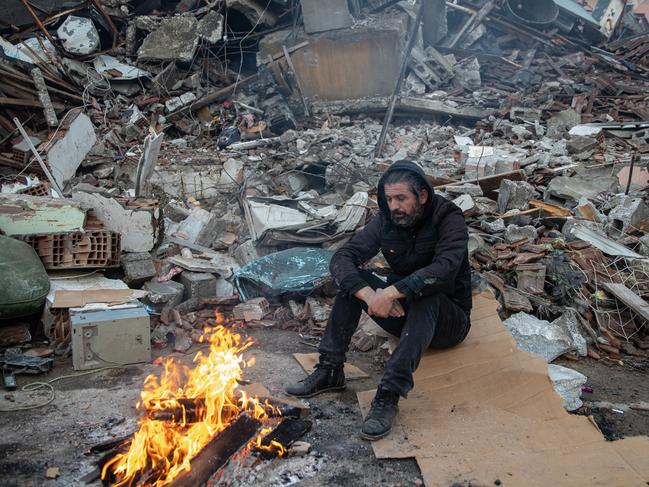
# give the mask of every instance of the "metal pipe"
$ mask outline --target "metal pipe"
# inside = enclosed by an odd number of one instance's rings
[[[412,50],[414,46],[420,26],[423,14],[424,2],[425,0],[421,0],[415,20],[410,32],[408,42],[405,51],[399,75],[384,119],[382,131],[376,146],[374,157],[380,157],[383,150],[388,129],[393,116],[397,98],[399,95],[403,81],[409,62]]]

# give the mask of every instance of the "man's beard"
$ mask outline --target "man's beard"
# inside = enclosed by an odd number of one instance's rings
[[[414,210],[411,214],[391,212],[391,219],[394,224],[400,227],[404,227],[405,228],[414,226],[421,218],[424,212],[424,206],[417,202]]]

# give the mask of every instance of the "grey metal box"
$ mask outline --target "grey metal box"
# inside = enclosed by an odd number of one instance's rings
[[[115,365],[121,365],[151,361],[150,330],[150,318],[144,306],[140,304],[136,307],[124,307],[108,309],[88,309],[70,310],[70,319],[72,334],[72,349],[73,369],[78,370],[83,370]]]

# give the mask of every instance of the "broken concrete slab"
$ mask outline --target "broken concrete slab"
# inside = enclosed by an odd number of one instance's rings
[[[199,20],[197,27],[197,33],[199,37],[209,43],[214,44],[223,38],[223,30],[224,20],[223,15],[211,9],[204,17]]]
[[[465,214],[473,211],[476,207],[475,203],[472,197],[468,194],[464,194],[453,200],[453,203],[461,209]]]
[[[480,229],[490,234],[493,234],[503,232],[506,230],[506,227],[503,219],[499,218],[491,222],[486,220],[480,220]]]
[[[157,188],[171,198],[176,199],[184,199],[192,197],[198,200],[203,200],[221,196],[224,189],[236,188],[243,178],[243,160],[231,158],[226,161],[224,165],[174,165],[156,168],[150,180],[151,186]]]
[[[59,186],[63,187],[67,181],[75,175],[78,168],[97,140],[94,127],[89,117],[82,112],[78,112],[71,120],[67,129],[60,138],[53,139],[46,150],[47,158],[47,163],[54,179]]]
[[[571,177],[567,176],[562,176],[554,177],[550,182],[544,195],[544,201],[553,202],[560,204],[564,204],[570,207],[574,207],[579,200],[583,197],[594,201],[601,192],[609,192],[616,193],[619,186],[618,179],[608,174],[597,173],[594,171],[585,171]]]
[[[534,199],[535,191],[533,186],[525,181],[512,181],[507,179],[503,179],[500,186],[498,200],[498,212],[502,214],[512,209],[524,210],[529,208],[529,200]]]
[[[542,357],[548,364],[563,354],[573,349],[574,345],[569,335],[561,328],[547,321],[538,319],[534,316],[522,312],[513,315],[503,322],[512,334],[516,341],[517,347],[525,351]]]
[[[314,33],[335,30],[350,27],[353,21],[351,14],[350,14],[347,0],[331,0],[324,2],[317,0],[301,0],[302,13],[304,22],[304,28],[307,33]]]
[[[558,113],[549,119],[547,123],[548,132],[547,133],[549,137],[557,138],[561,138],[565,137],[568,131],[581,123],[581,115],[571,108]]]
[[[588,381],[586,376],[572,369],[553,364],[548,364],[548,374],[551,380],[555,390],[562,398],[564,408],[568,411],[574,411],[580,408],[583,404],[580,398],[582,390],[582,386]]]
[[[121,234],[121,242],[122,250],[126,252],[148,252],[152,250],[159,238],[160,220],[160,210],[154,200],[121,200],[96,192],[89,192],[85,189],[97,191],[91,187],[78,186],[73,189],[72,199],[80,203],[82,207],[93,210],[99,219],[103,222],[106,229]]]
[[[198,45],[198,22],[193,14],[184,14],[172,17],[165,18],[160,22],[160,26],[146,37],[143,42],[138,51],[138,61],[168,61],[189,62],[192,60]]]
[[[140,252],[138,253],[124,253],[120,258],[120,263],[124,272],[124,276],[123,281],[131,287],[137,287],[143,284],[147,281],[156,276],[156,270],[152,260],[151,255],[147,252]]]
[[[64,49],[71,54],[86,55],[93,53],[99,48],[100,44],[99,34],[92,20],[87,18],[69,15],[57,30],[57,34]]]
[[[566,147],[569,154],[580,154],[588,151],[592,151],[596,149],[599,145],[599,141],[595,138],[587,136],[573,136],[566,142]]]
[[[581,318],[575,310],[569,308],[558,318],[552,321],[552,325],[558,326],[566,332],[572,339],[576,352],[581,356],[587,356],[587,343],[586,339],[580,330],[582,329],[581,322]]]

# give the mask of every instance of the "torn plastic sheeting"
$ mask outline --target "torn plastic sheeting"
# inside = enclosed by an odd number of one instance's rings
[[[317,244],[335,239],[351,232],[364,221],[368,199],[368,194],[364,192],[356,192],[343,206],[332,221],[334,214],[328,209],[324,218],[316,207],[318,202],[306,194],[293,199],[282,197],[262,197],[248,198],[244,200],[244,211],[247,223],[254,240],[259,244],[271,246],[286,243],[292,243]]]
[[[571,338],[563,329],[555,324],[537,318],[526,313],[521,312],[511,316],[511,317],[503,322],[512,334],[519,348],[527,352],[540,356],[548,363],[565,353],[574,349],[575,347]]]
[[[564,304],[568,298],[568,292],[575,289],[579,289],[586,280],[584,273],[577,267],[572,265],[572,261],[565,255],[563,251],[552,251],[543,261],[545,268],[545,281],[551,284],[550,289],[550,294],[554,299],[558,300],[560,304]]]
[[[256,297],[275,297],[285,293],[309,293],[323,284],[329,276],[329,264],[334,252],[317,248],[293,248],[268,255],[253,261],[234,273],[234,285],[243,301]]]
[[[548,364],[548,374],[553,384],[555,391],[561,396],[565,410],[574,411],[580,408],[583,404],[580,398],[581,394],[581,389],[587,380],[586,376],[574,370],[561,366],[552,364]]]

